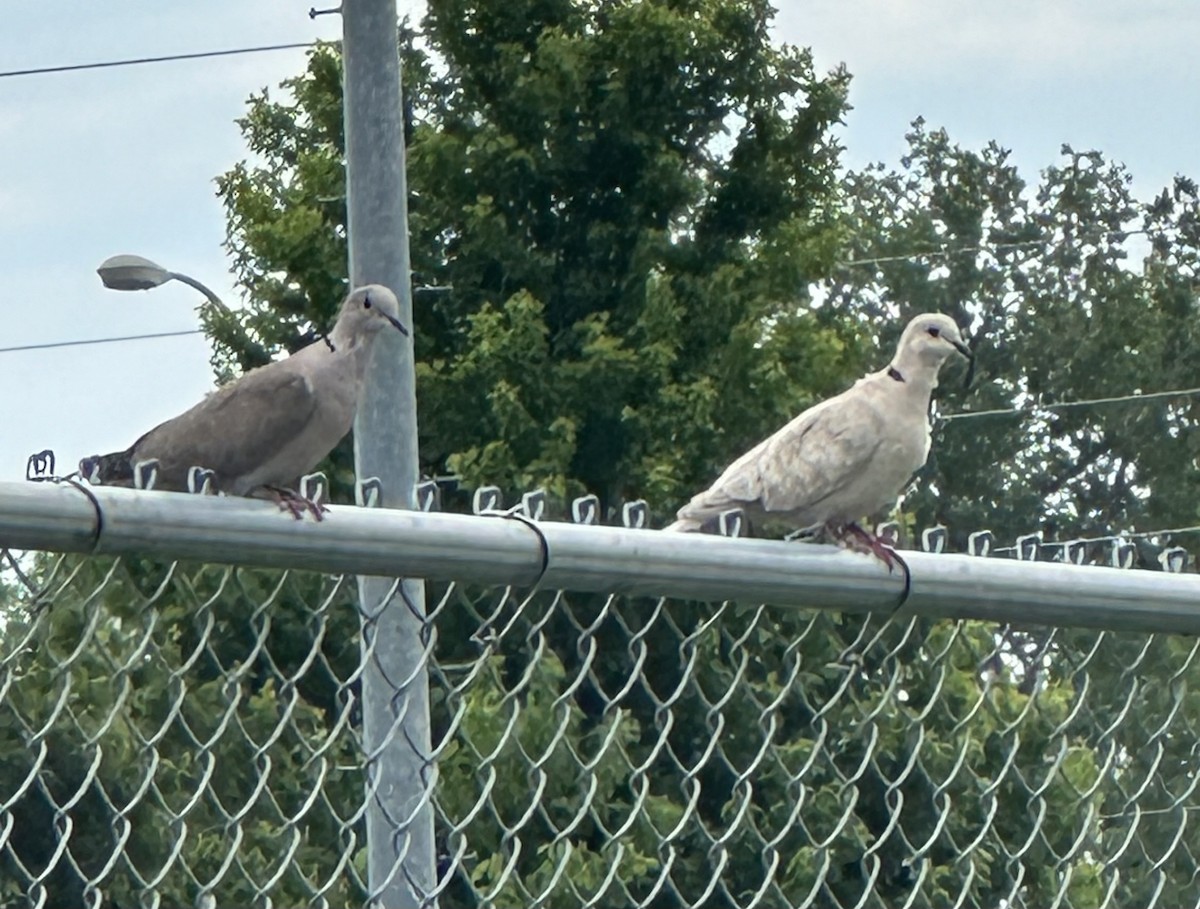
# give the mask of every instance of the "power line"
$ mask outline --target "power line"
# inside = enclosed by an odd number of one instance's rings
[[[956,247],[935,247],[928,250],[854,260],[838,263],[838,267],[844,268],[913,260],[923,258],[935,258],[967,253],[979,253],[1042,246],[1057,242],[1053,237],[1044,237],[1032,240]],[[1119,238],[1138,235],[1164,234],[1175,228],[1154,230],[1146,229],[1113,230],[1098,235],[1104,239]]]
[[[53,66],[20,70],[0,71],[0,78],[91,70],[109,68],[209,58],[314,47],[322,42],[301,42],[181,54],[152,57],[134,58],[88,63]]]
[[[947,422],[968,419],[998,416],[1033,415],[1043,411],[1050,411],[1089,406],[1146,401],[1171,397],[1200,395],[1200,386],[1149,393],[1134,393],[1128,395],[1041,404],[1016,408],[1005,408],[980,411],[965,411],[939,416],[939,422]],[[1,353],[142,340],[147,340],[203,334],[201,329],[188,330],[35,344],[0,348]]]
[[[1200,387],[1189,388],[1147,393],[1134,393],[1128,395],[1034,405],[1025,407],[976,411],[965,411],[946,415],[939,418],[943,422],[983,417],[1013,415],[1031,415],[1043,411],[1060,410],[1079,407],[1151,400],[1179,396],[1188,396],[1200,394]]]
[[[839,263],[840,267],[852,267],[912,260],[920,258],[928,258],[946,256],[963,253],[976,253],[1047,245],[1051,241],[1047,239],[1038,239],[1018,242],[960,247],[955,248],[945,247],[904,254],[900,254],[848,261]]]
[[[47,349],[87,345],[176,337],[199,334],[203,334],[203,330],[197,329],[190,330],[100,338],[15,346],[0,348],[0,353]]]
[[[964,411],[938,416],[938,422],[948,422],[967,419],[1000,416],[1034,415],[1040,412],[1061,410],[1079,407],[1147,401],[1171,397],[1200,395],[1200,386],[1147,393],[1135,393],[1127,395],[1041,404],[1015,408],[1003,408],[980,411]],[[203,334],[201,329],[44,343],[0,348],[0,354],[4,353],[131,341],[148,340]]]

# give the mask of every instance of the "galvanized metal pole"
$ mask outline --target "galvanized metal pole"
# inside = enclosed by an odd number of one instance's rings
[[[366,751],[369,805],[366,813],[369,885],[373,902],[388,909],[423,906],[437,881],[431,801],[430,731],[427,671],[424,662],[424,583],[405,580],[397,592],[390,578],[359,577],[366,667],[362,679],[364,747]],[[344,106],[350,283],[382,283],[392,288],[401,304],[402,320],[413,326],[396,0],[343,0]],[[356,471],[358,478],[378,477],[382,485],[381,506],[412,509],[418,471],[415,375],[411,340],[392,334],[380,339],[367,376],[367,391],[354,426]]]

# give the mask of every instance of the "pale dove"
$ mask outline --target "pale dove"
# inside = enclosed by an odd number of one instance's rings
[[[857,538],[891,566],[893,554],[854,522],[892,506],[905,484],[925,462],[930,448],[929,403],[942,364],[954,351],[971,357],[956,323],[946,315],[928,314],[914,317],[904,331],[890,366],[861,378],[852,388],[807,410],[731,464],[710,488],[700,493],[677,512],[678,520],[665,529],[675,531],[695,531],[724,512],[740,508],[750,520],[779,519],[799,528],[824,527],[838,539]]]
[[[186,412],[150,430],[125,451],[83,459],[79,471],[93,482],[116,485],[132,485],[135,464],[152,459],[158,460],[156,489],[186,490],[188,473],[193,465],[212,470],[215,489],[233,495],[266,495],[299,518],[307,508],[320,520],[320,508],[284,486],[313,469],[352,428],[374,341],[381,329],[391,326],[408,335],[399,318],[399,304],[392,291],[380,285],[364,285],[347,295],[330,335],[283,359],[253,370],[211,394]]]

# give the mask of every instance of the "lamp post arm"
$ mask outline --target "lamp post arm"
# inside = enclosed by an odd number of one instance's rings
[[[175,280],[179,281],[195,289],[205,296],[214,306],[225,312],[229,312],[229,308],[223,302],[211,289],[196,279],[184,274],[175,272],[169,272],[169,278]]]

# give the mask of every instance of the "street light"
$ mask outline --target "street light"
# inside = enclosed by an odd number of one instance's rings
[[[157,287],[171,280],[177,280],[197,290],[205,296],[209,302],[222,311],[229,312],[228,308],[213,291],[196,279],[180,273],[169,271],[151,260],[135,255],[124,254],[109,257],[96,270],[106,288],[123,291],[146,290]]]

